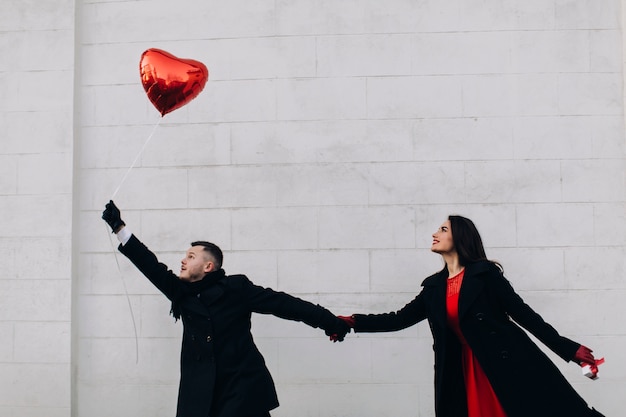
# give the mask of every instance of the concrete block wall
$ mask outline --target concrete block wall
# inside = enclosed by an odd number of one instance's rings
[[[227,273],[245,273],[255,282],[323,304],[338,314],[396,311],[416,295],[423,278],[441,267],[441,260],[429,252],[430,235],[449,213],[466,214],[478,224],[490,256],[503,262],[507,276],[525,299],[563,334],[584,343],[608,359],[600,380],[592,382],[553,355],[555,362],[586,400],[608,415],[618,415],[625,405],[620,394],[626,387],[626,336],[621,323],[626,243],[622,4],[620,0],[309,1],[297,0],[170,1],[57,0],[40,3],[9,1],[0,19],[0,50],[11,58],[0,62],[1,116],[7,143],[0,152],[1,249],[6,291],[0,292],[0,337],[11,342],[0,344],[0,414],[11,416],[172,416],[175,412],[181,328],[168,316],[169,304],[114,248],[116,244],[99,215],[113,193],[129,227],[175,271],[191,240],[210,239],[225,249]],[[432,339],[425,323],[397,333],[351,336],[342,344],[331,344],[320,331],[269,316],[254,316],[254,336],[276,381],[281,405],[272,416],[433,416]],[[154,47],[206,63],[211,76],[203,92],[188,105],[162,118],[145,97],[137,69],[142,51]]]
[[[74,19],[73,1],[57,0],[41,2],[3,1],[0,16],[0,96],[0,126],[1,130],[0,163],[0,309],[0,415],[8,417],[59,417],[71,415],[71,352],[73,180]]]

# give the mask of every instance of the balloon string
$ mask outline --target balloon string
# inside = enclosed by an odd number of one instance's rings
[[[122,179],[120,183],[115,190],[111,198],[112,199],[114,198],[127,178],[132,169],[133,169],[139,158],[152,138],[154,134],[162,119],[162,117],[158,119],[158,120],[153,129],[151,133],[144,143],[142,147],[136,156],[131,165],[126,172]]]
[[[116,248],[105,224],[105,229],[109,239],[116,263],[118,270],[119,276],[123,285],[125,295],[132,321],[134,334],[135,343],[136,363],[138,363],[139,356],[138,335],[136,322],[129,295],[118,258]],[[126,180],[129,174],[136,164],[139,158],[152,138],[163,117],[159,118],[152,131],[146,140],[130,166],[112,195],[111,200],[114,198]]]
[[[105,223],[105,229],[108,236],[109,234],[109,239],[119,273],[119,276],[122,282],[125,295],[132,321],[134,334],[135,343],[136,359],[136,363],[138,363],[139,352],[138,343],[138,334],[137,329],[136,322],[130,298],[122,272],[120,263],[119,262],[116,249],[108,229],[107,229]]]

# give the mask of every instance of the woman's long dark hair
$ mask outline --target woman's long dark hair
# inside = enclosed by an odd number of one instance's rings
[[[475,225],[470,219],[457,215],[449,215],[448,218],[450,222],[454,246],[459,257],[459,263],[464,266],[473,263],[481,261],[487,261],[493,263],[501,270],[504,268],[497,262],[487,258],[481,237]]]

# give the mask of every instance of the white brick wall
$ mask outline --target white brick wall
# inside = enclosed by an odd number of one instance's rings
[[[226,250],[226,271],[247,273],[254,282],[319,302],[339,314],[394,311],[416,296],[422,279],[441,267],[441,260],[429,252],[430,235],[449,212],[467,215],[478,223],[490,257],[502,261],[509,279],[529,303],[564,334],[586,344],[607,359],[598,382],[584,379],[575,365],[554,361],[582,395],[607,415],[618,415],[624,408],[626,334],[622,326],[626,240],[625,136],[624,132],[622,0],[399,0],[381,1],[285,0],[233,1],[101,0],[7,1],[0,16],[0,124],[4,133],[0,156],[0,263],[3,271],[0,316],[0,415],[11,417],[175,415],[181,328],[168,316],[169,304],[114,248],[100,214],[148,137],[152,138],[115,197],[128,225],[175,270],[190,241],[209,238]],[[397,333],[351,336],[342,344],[330,344],[319,330],[267,316],[254,316],[254,334],[277,383],[281,405],[272,416],[433,416],[431,336],[424,324]],[[203,92],[188,105],[162,118],[148,101],[138,80],[139,55],[151,46],[206,63],[211,76]]]
[[[71,411],[72,277],[73,92],[74,60],[74,5],[72,1],[57,0],[40,3],[12,1],[3,2],[0,18],[0,51],[3,57],[0,63],[0,125],[2,129],[2,145],[0,149],[0,267],[1,275],[0,308],[0,415],[10,417],[54,417],[69,416]]]

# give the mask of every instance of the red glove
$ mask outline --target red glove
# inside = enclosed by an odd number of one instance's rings
[[[355,326],[355,321],[354,316],[337,316],[337,317],[345,322],[350,328],[354,328]]]
[[[574,356],[574,361],[580,365],[584,363],[596,366],[595,365],[595,359],[592,353],[592,350],[588,348],[583,345],[580,345]]]
[[[338,316],[336,317],[340,319],[350,328],[353,328],[355,324],[355,319],[351,316]],[[340,338],[338,334],[330,334],[329,339],[330,341],[335,342],[339,341],[343,341],[343,337]],[[348,330],[349,333],[349,328]]]

